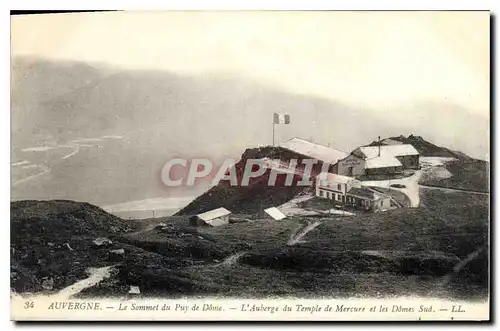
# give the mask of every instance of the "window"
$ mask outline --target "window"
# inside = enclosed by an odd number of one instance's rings
[[[338,184],[338,190],[341,191],[342,191],[342,187],[341,184]]]
[[[319,190],[319,196],[322,197],[325,195],[322,193],[325,193],[321,190]]]

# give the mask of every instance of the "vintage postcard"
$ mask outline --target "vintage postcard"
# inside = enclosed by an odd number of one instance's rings
[[[394,11],[129,11],[115,12],[19,15],[11,16],[11,176],[10,255],[11,319],[18,321],[61,320],[139,320],[192,321],[209,320],[354,321],[486,321],[490,320],[490,12],[485,11],[415,12]]]

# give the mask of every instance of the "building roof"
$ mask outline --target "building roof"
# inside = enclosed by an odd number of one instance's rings
[[[280,210],[275,207],[271,207],[264,210],[265,214],[266,213],[274,219],[276,220],[280,220],[286,218],[286,214],[285,216]]]
[[[397,167],[402,166],[401,162],[397,159],[395,157],[387,156],[380,156],[382,157],[377,157],[369,159],[367,159],[365,164],[365,168],[369,169],[374,168]]]
[[[209,221],[206,221],[207,224],[214,227],[223,225],[228,224],[228,221],[220,218],[216,218]]]
[[[295,168],[290,169],[290,163],[289,161],[279,160],[275,160],[265,157],[267,158],[264,158],[260,159],[264,168],[269,169],[275,170],[280,173],[281,173],[302,174],[300,173],[302,172]]]
[[[321,172],[317,177],[318,180],[326,180],[327,182],[346,183],[350,182],[351,181],[356,180],[355,178],[326,172]]]
[[[331,164],[336,164],[338,160],[344,158],[349,154],[326,146],[325,146],[308,141],[300,138],[295,137],[279,145],[282,147],[297,153],[303,155]]]
[[[378,200],[382,198],[389,198],[389,196],[365,187],[358,188],[356,187],[352,187],[348,192],[347,194],[371,200]]]
[[[231,212],[226,209],[222,207],[216,209],[199,214],[196,216],[206,222],[208,222],[216,218],[224,216],[229,215]]]
[[[386,145],[380,146],[380,157],[395,157],[400,156],[419,155],[419,152],[410,144],[402,144],[400,145]],[[367,160],[372,158],[379,157],[379,146],[366,146],[358,148],[365,156]]]

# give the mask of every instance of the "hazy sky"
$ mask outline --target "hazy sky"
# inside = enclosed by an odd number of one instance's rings
[[[12,18],[12,55],[36,55],[54,59],[97,61],[129,68],[160,68],[179,73],[227,72],[256,80],[287,91],[314,95],[380,111],[423,100],[451,102],[467,108],[471,112],[485,117],[489,117],[489,37],[489,12],[153,12],[128,12],[124,13],[96,13],[17,16]]]

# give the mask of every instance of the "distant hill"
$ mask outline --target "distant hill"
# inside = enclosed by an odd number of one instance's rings
[[[123,233],[130,229],[130,226],[121,219],[104,211],[100,208],[90,204],[66,200],[45,201],[25,200],[11,203],[11,244],[17,246],[30,245],[29,241],[33,241],[37,236],[40,243],[46,244],[48,241],[59,242],[69,240],[74,236],[97,236],[101,234],[119,233]]]
[[[269,169],[267,172],[260,176],[250,180],[249,186],[231,186],[228,181],[222,181],[217,185],[211,188],[206,192],[198,197],[175,215],[192,215],[197,214],[217,208],[223,207],[233,212],[244,214],[252,214],[261,213],[263,209],[275,206],[282,204],[291,199],[300,192],[309,188],[304,186],[297,186],[296,184],[300,177],[296,175],[291,186],[286,186],[284,182],[286,178],[284,175],[278,175],[275,186],[268,186],[270,171]],[[238,180],[240,184],[247,160],[252,159],[270,158],[288,160],[297,157],[297,154],[280,147],[269,147],[249,149],[245,151],[238,162],[234,167]]]
[[[460,159],[470,159],[472,158],[462,152],[454,151],[444,147],[438,146],[426,140],[420,136],[415,136],[412,134],[407,137],[402,135],[381,139],[380,144],[385,145],[394,142],[399,142],[403,144],[411,144],[420,154],[420,156],[449,157]],[[374,140],[372,143],[366,146],[378,146],[379,142]]]
[[[422,157],[443,157],[454,158],[455,160],[444,163],[444,167],[451,173],[452,177],[441,179],[430,179],[421,181],[421,185],[434,185],[452,188],[485,192],[489,192],[489,162],[482,160],[473,158],[462,152],[435,145],[420,136],[410,135],[407,137],[400,135],[379,140],[381,145],[399,142],[405,144],[410,144],[416,148]],[[379,146],[379,141],[374,141],[367,146]]]
[[[12,70],[13,75],[11,116],[12,122],[12,163],[28,160],[33,164],[42,165],[51,171],[13,186],[13,199],[68,199],[88,202],[101,206],[151,198],[200,195],[209,186],[183,187],[171,188],[161,184],[159,173],[167,160],[178,157],[189,159],[207,157],[214,162],[240,156],[241,151],[250,146],[266,146],[272,141],[272,113],[278,109],[291,114],[292,124],[276,127],[276,143],[293,136],[317,136],[317,141],[347,150],[351,144],[357,144],[375,135],[382,128],[389,130],[391,123],[376,127],[371,124],[378,121],[376,115],[369,112],[361,116],[361,111],[343,104],[324,99],[287,93],[240,77],[212,75],[185,76],[165,71],[150,71],[109,68],[98,65],[75,62],[55,62],[30,58],[14,58]],[[101,137],[107,135],[117,135],[125,138],[81,148],[76,155],[63,159],[52,150],[45,152],[22,152],[27,148],[35,146],[51,146],[65,144],[75,139]],[[364,134],[351,134],[351,127],[355,127]],[[14,181],[28,177],[19,175]]]

